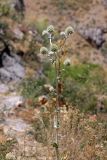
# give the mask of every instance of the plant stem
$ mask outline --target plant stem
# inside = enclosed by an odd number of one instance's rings
[[[56,130],[56,145],[57,143],[56,152],[56,160],[59,160],[59,122],[60,108],[60,93],[59,89],[60,77],[60,61],[59,56],[57,53],[57,58],[55,66],[56,72],[56,121],[57,125]]]

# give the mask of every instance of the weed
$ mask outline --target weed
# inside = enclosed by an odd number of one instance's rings
[[[36,78],[28,78],[24,80],[23,81],[20,88],[21,88],[22,94],[23,96],[29,99],[32,99],[34,102],[38,97],[38,96],[42,95],[44,91],[43,90],[43,86],[45,83],[45,79],[41,79],[41,78],[37,80],[34,79]]]
[[[2,4],[1,2],[0,7],[0,16],[9,16],[10,14],[10,6],[7,4]]]
[[[2,144],[0,144],[0,160],[7,160],[5,158],[6,154],[10,152],[11,151],[13,147],[16,142],[15,140],[10,140],[12,141],[7,141],[6,143]]]
[[[48,26],[48,22],[47,19],[40,19],[36,21],[35,26],[39,34],[41,34],[44,29]]]

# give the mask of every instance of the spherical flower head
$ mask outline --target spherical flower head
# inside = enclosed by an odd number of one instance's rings
[[[65,32],[61,32],[60,34],[61,38],[66,38],[66,36]]]
[[[49,56],[53,56],[54,54],[55,53],[51,51],[47,54],[49,54]]]
[[[66,66],[70,66],[71,62],[69,58],[67,58],[64,62],[65,67]]]
[[[73,33],[74,33],[74,29],[70,26],[66,28],[65,31],[66,36],[68,36]]]
[[[40,52],[42,54],[48,54],[48,49],[45,47],[41,47]]]
[[[51,25],[47,27],[47,32],[51,34],[54,32],[54,27],[55,26]]]
[[[52,44],[51,48],[51,52],[57,52],[58,50],[58,46],[56,44]]]
[[[48,35],[48,31],[46,30],[45,29],[42,33],[42,36]]]

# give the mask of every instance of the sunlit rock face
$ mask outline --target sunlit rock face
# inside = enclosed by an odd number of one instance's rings
[[[0,81],[3,83],[7,83],[13,81],[17,81],[15,82],[19,81],[24,78],[25,72],[25,70],[22,64],[21,65],[21,61],[19,57],[15,55],[9,56],[6,54],[4,54],[3,57],[2,62],[3,60],[3,67],[0,68]]]
[[[107,9],[107,0],[103,0],[103,4],[105,8],[106,7]]]
[[[94,28],[95,27],[91,28],[93,27],[87,28],[89,27],[84,27],[79,30],[79,31],[82,36],[88,41],[92,44],[96,46],[98,48],[102,47],[102,45],[105,41],[104,36],[104,30],[101,28],[96,27]]]

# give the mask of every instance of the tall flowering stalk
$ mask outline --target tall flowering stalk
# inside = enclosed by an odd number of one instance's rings
[[[56,82],[56,87],[55,91],[56,99],[56,103],[54,113],[54,126],[53,124],[55,131],[55,140],[53,144],[54,149],[55,147],[56,155],[56,160],[60,160],[59,149],[59,136],[60,120],[60,109],[61,99],[62,89],[61,72],[62,71],[61,64],[61,58],[63,54],[63,48],[67,38],[74,32],[73,28],[70,26],[65,29],[65,31],[60,33],[60,42],[62,42],[58,45],[54,43],[53,42],[55,30],[53,26],[51,25],[49,26],[48,26],[46,30],[43,31],[42,36],[47,35],[49,40],[49,48],[43,47],[40,49],[40,53],[45,54],[47,54],[51,63],[55,65],[55,70],[56,76],[55,74]]]

